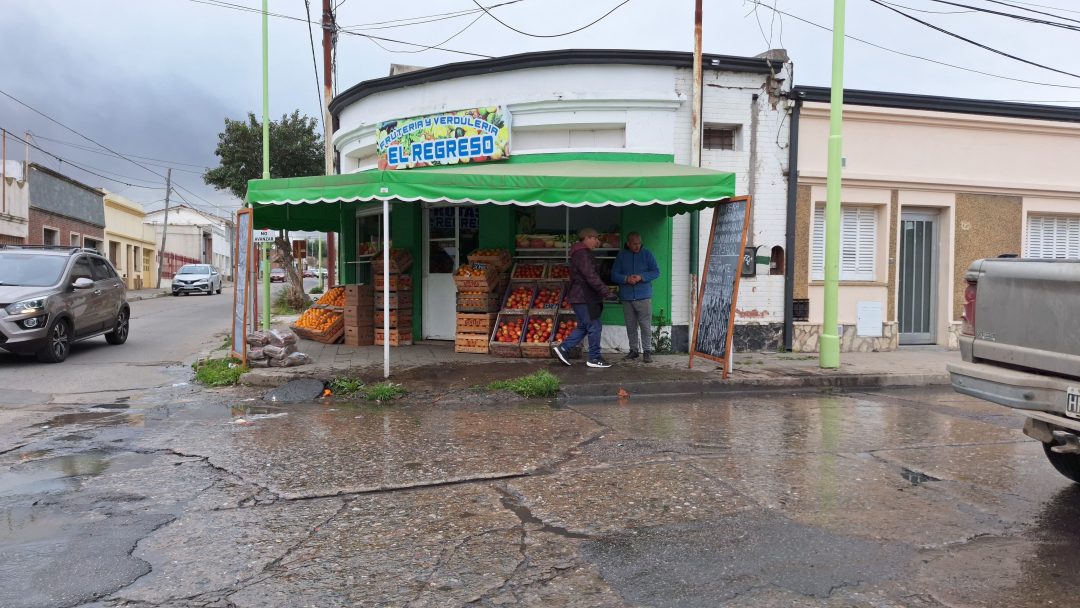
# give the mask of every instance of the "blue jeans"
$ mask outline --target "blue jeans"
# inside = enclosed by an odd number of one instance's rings
[[[589,343],[589,349],[588,360],[595,360],[601,357],[600,345],[602,330],[602,324],[599,318],[590,318],[587,304],[571,304],[578,320],[578,325],[563,342],[561,347],[566,351],[578,346],[587,334]]]

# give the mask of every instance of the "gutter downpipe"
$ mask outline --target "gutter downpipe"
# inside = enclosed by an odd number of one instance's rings
[[[691,166],[701,167],[701,122],[703,74],[702,59],[702,0],[695,0],[694,42],[693,71],[691,118]],[[699,264],[699,246],[700,212],[695,210],[691,212],[690,222],[689,259],[689,303],[688,340],[693,340],[695,329],[698,284],[697,279]]]
[[[793,105],[789,139],[789,164],[785,251],[784,323],[784,347],[787,352],[792,352],[793,344],[793,332],[794,258],[794,251],[796,244],[796,219],[798,175],[799,124],[802,102],[796,98]]]

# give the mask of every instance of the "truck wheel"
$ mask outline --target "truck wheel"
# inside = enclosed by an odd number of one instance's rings
[[[1044,452],[1052,465],[1058,472],[1074,482],[1080,483],[1080,454],[1063,454],[1051,451],[1052,444],[1043,443]]]

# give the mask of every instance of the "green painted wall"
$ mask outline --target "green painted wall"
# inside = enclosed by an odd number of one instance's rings
[[[422,277],[423,229],[422,224],[423,212],[419,203],[409,202],[397,202],[391,204],[390,222],[391,226],[390,234],[393,248],[409,249],[412,253],[414,261],[408,273],[412,278],[413,282],[412,290],[413,294],[413,341],[419,341],[423,335],[422,324]]]
[[[626,235],[635,231],[641,234],[643,245],[655,255],[660,271],[660,276],[653,284],[653,295],[652,304],[654,316],[659,314],[662,308],[670,324],[672,293],[672,257],[673,221],[667,214],[666,207],[659,205],[643,206],[628,206],[621,211],[620,232],[624,244]],[[625,322],[621,304],[606,304],[604,312],[601,318],[604,324],[623,327]]]
[[[479,247],[483,249],[494,248],[500,248],[513,250],[514,246],[515,224],[515,208],[511,206],[502,206],[489,204],[480,206],[479,210],[480,228]]]
[[[340,208],[340,227],[339,238],[337,243],[339,264],[338,275],[341,279],[340,284],[354,284],[358,282],[358,273],[357,264],[353,263],[357,249],[357,226],[355,218],[356,211],[354,206],[348,205]]]

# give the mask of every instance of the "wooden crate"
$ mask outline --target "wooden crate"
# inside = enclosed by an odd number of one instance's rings
[[[498,315],[495,311],[488,313],[458,313],[456,319],[456,332],[459,334],[481,334],[486,336],[491,334],[493,328]]]
[[[463,333],[458,333],[455,337],[455,352],[462,353],[488,354],[489,350],[488,335]]]
[[[505,291],[500,310],[502,312],[516,313],[523,314],[527,312],[529,306],[535,296],[536,288],[536,283],[527,281],[510,281]],[[524,303],[516,305],[512,308],[507,305],[512,295],[519,289],[529,290],[528,297],[522,299]]]
[[[522,337],[521,348],[522,356],[528,358],[549,358],[552,356],[551,347],[551,338],[555,332],[555,314],[551,313],[544,314],[532,314],[527,317],[526,322],[526,331]],[[552,327],[551,334],[542,342],[527,342],[527,333],[530,323],[537,321],[545,322],[549,319],[552,323]]]
[[[369,325],[373,323],[374,315],[374,311],[373,306],[368,306],[364,307],[356,306],[346,306],[343,311],[345,325],[350,326]]]
[[[516,262],[510,275],[510,281],[536,281],[546,277],[548,263],[543,261],[531,261],[527,262]]]
[[[353,327],[346,326],[344,329],[344,344],[351,346],[368,346],[374,344],[374,330],[373,326]]]
[[[554,262],[550,262],[545,278],[552,280],[570,281],[570,267],[568,263]]]
[[[497,318],[496,324],[492,331],[489,341],[489,350],[490,354],[502,357],[509,357],[514,358],[521,357],[520,338],[512,342],[503,342],[495,340],[499,329],[499,324],[505,321],[515,321],[519,319],[524,323],[525,318],[525,314],[509,313],[500,313]]]
[[[494,252],[482,250],[468,254],[468,262],[475,264],[484,264],[492,267],[498,272],[502,272],[509,269],[512,261],[508,250],[504,249],[499,249]]]
[[[571,311],[564,311],[560,310],[556,318],[554,332],[551,343],[553,346],[561,344],[561,340],[557,339],[560,324],[568,320],[577,321],[576,314]],[[568,357],[574,359],[580,359],[583,352],[582,343],[567,352]]]
[[[344,334],[344,321],[343,316],[341,316],[323,332],[317,332],[310,329],[294,325],[289,326],[298,336],[302,338],[327,344],[331,344],[336,343],[341,340]]]
[[[499,276],[497,272],[493,267],[487,266],[478,266],[470,264],[466,266],[472,274],[466,275],[460,275],[461,269],[455,272],[453,278],[458,291],[483,291],[488,292],[495,291],[499,282]]]
[[[561,302],[566,293],[567,285],[559,281],[540,281],[537,285],[532,301],[529,312],[533,314],[541,314],[545,313],[554,314],[559,307],[559,302]],[[540,306],[536,301],[544,290],[553,290],[556,294],[556,303]]]
[[[404,249],[391,248],[389,269],[391,273],[404,273],[410,268],[413,261],[413,257],[411,251]],[[373,272],[380,274],[383,272],[383,251],[377,251],[372,259]]]
[[[344,285],[345,291],[345,306],[361,306],[372,302],[374,295],[374,289],[372,285],[352,284],[350,285]]]
[[[390,276],[390,291],[407,291],[412,289],[412,277],[407,274],[394,274],[393,272]],[[383,273],[375,273],[375,279],[374,286],[376,291],[383,291]]]
[[[411,307],[404,309],[391,309],[389,316],[390,326],[394,328],[405,325],[411,325],[413,316]],[[384,313],[381,309],[374,312],[374,325],[377,327],[384,327]]]
[[[389,333],[389,344],[392,346],[406,346],[412,344],[412,339],[413,331],[411,326],[404,326],[391,329]],[[384,336],[383,327],[375,327],[375,345],[384,345]]]
[[[389,308],[396,309],[412,308],[413,300],[411,292],[391,292],[389,295]],[[374,301],[374,308],[377,310],[384,308],[382,292],[377,292]]]
[[[457,312],[463,312],[481,313],[490,312],[498,312],[502,299],[502,293],[497,291],[496,292],[473,294],[475,293],[459,292],[457,295]]]

